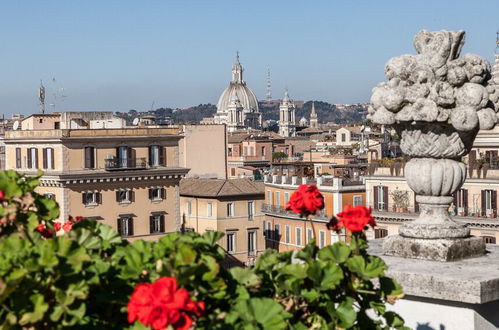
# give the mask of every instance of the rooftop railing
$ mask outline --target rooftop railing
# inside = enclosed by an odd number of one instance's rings
[[[147,169],[147,161],[145,157],[137,158],[132,158],[122,159],[114,157],[113,158],[105,159],[105,170],[114,170]]]

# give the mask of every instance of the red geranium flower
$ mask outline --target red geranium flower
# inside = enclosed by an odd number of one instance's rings
[[[45,238],[52,238],[53,236],[53,230],[47,227],[41,223],[37,226],[36,230],[39,232],[40,232],[41,236]]]
[[[131,296],[128,306],[128,321],[132,324],[136,320],[155,329],[165,329],[168,325],[172,325],[175,329],[186,330],[190,328],[193,322],[192,315],[199,317],[204,313],[204,302],[192,302],[189,292],[182,288],[178,289],[176,279],[172,277],[162,277],[152,284],[146,283],[138,284]]]
[[[54,227],[55,231],[59,231],[61,228],[61,223],[59,222],[54,222]]]
[[[73,224],[73,222],[68,220],[69,221],[66,221],[62,227],[65,232],[69,232],[72,228]]]
[[[310,214],[315,214],[319,210],[324,209],[324,198],[315,185],[300,185],[297,191],[292,194],[290,199],[286,205],[286,210],[290,210],[296,213],[298,213],[302,216],[306,216]]]
[[[371,215],[371,207],[367,208],[362,205],[360,205],[353,207],[346,205],[344,211],[337,214],[338,219],[333,218],[328,224],[328,228],[335,230],[338,230],[343,227],[353,232],[358,232],[363,230],[368,225],[375,228],[376,224],[374,219]]]

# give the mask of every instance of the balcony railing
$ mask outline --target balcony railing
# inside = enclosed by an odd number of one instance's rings
[[[292,211],[286,210],[286,208],[282,206],[278,206],[269,204],[263,204],[262,208],[262,212],[267,213],[279,215],[285,215],[291,217],[298,217],[300,216],[296,213]],[[326,220],[330,220],[322,209],[320,212],[313,216],[314,219]]]
[[[147,169],[147,161],[145,157],[137,158],[120,159],[115,157],[111,158],[105,160],[105,170],[126,170]]]
[[[486,218],[497,218],[498,214],[497,209],[485,209],[483,213],[481,208],[469,208],[460,207],[454,208],[450,207],[448,211],[450,216],[463,217]],[[372,204],[367,205],[372,208],[373,212],[384,212],[394,214],[419,214],[419,210],[412,205],[408,207],[396,207],[389,204],[387,208],[383,207],[382,203],[378,203],[378,205]]]

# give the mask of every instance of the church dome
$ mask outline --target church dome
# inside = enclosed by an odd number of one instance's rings
[[[258,113],[259,111],[257,98],[253,92],[250,88],[246,86],[246,83],[243,79],[243,73],[244,69],[239,61],[239,57],[237,54],[236,61],[233,66],[232,71],[232,79],[228,87],[224,91],[221,95],[217,104],[217,113],[222,113],[226,112],[231,102],[232,95],[235,95],[239,100],[243,108],[243,112],[251,112]]]

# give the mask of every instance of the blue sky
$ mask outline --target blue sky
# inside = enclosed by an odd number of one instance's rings
[[[124,111],[131,109],[145,110],[162,106],[181,107],[216,101],[230,79],[230,70],[236,50],[240,51],[246,82],[262,100],[265,96],[267,66],[271,66],[273,97],[279,99],[287,85],[292,98],[299,100],[322,100],[334,103],[365,102],[369,100],[371,88],[384,79],[383,66],[390,57],[413,52],[412,39],[418,30],[463,29],[468,33],[463,53],[473,52],[492,60],[495,47],[495,34],[499,26],[499,1],[450,1],[384,1],[380,0],[320,1],[188,1],[103,1],[1,1],[0,5],[0,113],[8,116],[13,113],[30,113],[38,111],[37,90],[41,78],[47,88],[47,103],[54,103],[53,92],[64,87],[66,98],[56,98],[56,110],[101,110]]]

